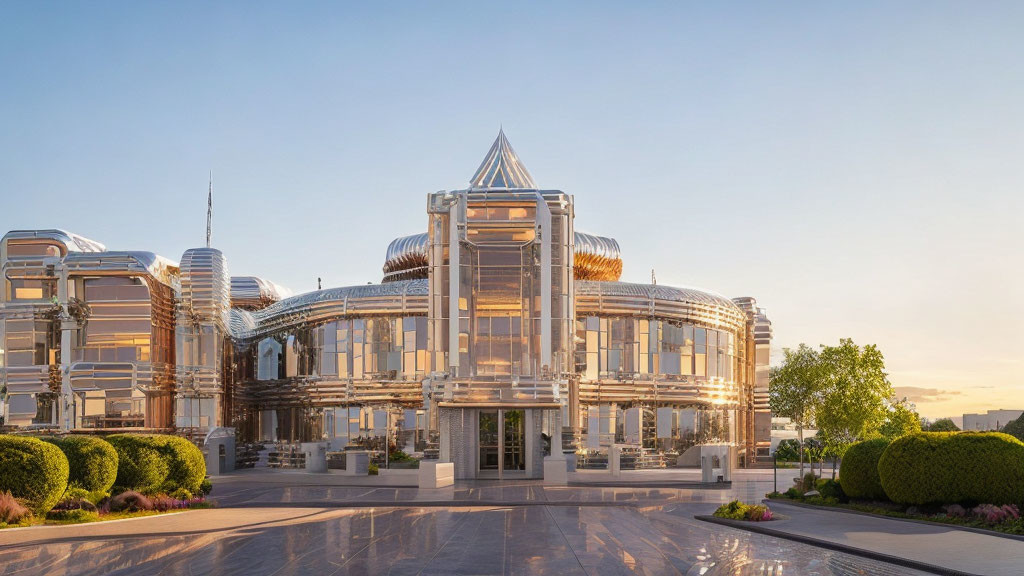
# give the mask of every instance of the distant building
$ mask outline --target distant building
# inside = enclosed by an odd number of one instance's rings
[[[1024,410],[990,410],[986,413],[982,414],[964,414],[962,430],[967,431],[992,431],[999,430],[1008,423],[1019,418],[1024,412]]]

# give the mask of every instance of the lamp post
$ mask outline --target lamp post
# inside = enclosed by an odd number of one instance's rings
[[[777,487],[777,462],[778,458],[777,449],[773,455],[773,492],[778,492]]]

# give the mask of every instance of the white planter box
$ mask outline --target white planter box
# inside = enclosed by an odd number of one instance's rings
[[[454,485],[454,463],[448,462],[437,462],[422,460],[418,472],[419,488],[435,489]]]

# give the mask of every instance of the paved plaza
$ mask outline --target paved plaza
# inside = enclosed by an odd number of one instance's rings
[[[607,487],[577,486],[551,488],[536,482],[465,482],[448,489],[425,491],[401,487],[354,486],[339,477],[265,472],[244,472],[215,479],[215,490],[220,508],[138,519],[73,526],[35,527],[0,531],[0,575],[199,574],[573,574],[888,575],[923,574],[910,569],[792,541],[711,524],[693,518],[735,497],[754,502],[772,487],[770,472],[742,473],[729,489],[699,489],[634,486]]]
[[[771,471],[738,471],[731,486],[712,488],[685,484],[693,471],[624,473],[617,485],[544,486],[540,481],[472,481],[437,490],[381,485],[378,479],[252,469],[214,479],[218,508],[128,520],[72,526],[44,526],[0,531],[0,575],[68,574],[537,574],[832,575],[903,575],[927,573],[878,560],[887,556],[905,558],[935,567],[930,573],[1012,575],[1024,559],[1024,540],[1003,538],[932,525],[776,504],[777,521],[755,525],[775,533],[761,534],[697,520],[733,498],[755,503],[775,486]],[[795,471],[780,471],[779,486],[790,485]],[[858,550],[856,554],[843,553],[843,546]]]

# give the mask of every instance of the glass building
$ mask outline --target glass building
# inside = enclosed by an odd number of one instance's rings
[[[623,451],[622,467],[697,466],[703,445],[733,445],[741,466],[767,457],[771,433],[766,385],[772,324],[753,298],[730,298],[691,288],[621,282],[622,257],[615,239],[574,231],[574,196],[538,187],[501,132],[465,189],[428,195],[426,231],[396,239],[387,247],[381,284],[325,289],[295,296],[269,280],[230,276],[224,254],[212,247],[188,249],[177,263],[147,252],[109,251],[101,244],[61,230],[11,231],[0,242],[4,288],[0,293],[0,399],[4,428],[18,430],[170,431],[197,436],[219,427],[234,427],[240,441],[290,443],[326,440],[336,451],[352,445],[379,450],[389,444],[420,456],[454,462],[457,478],[537,478],[543,474],[543,456],[559,450],[575,451],[580,466],[605,467],[612,445]]]

